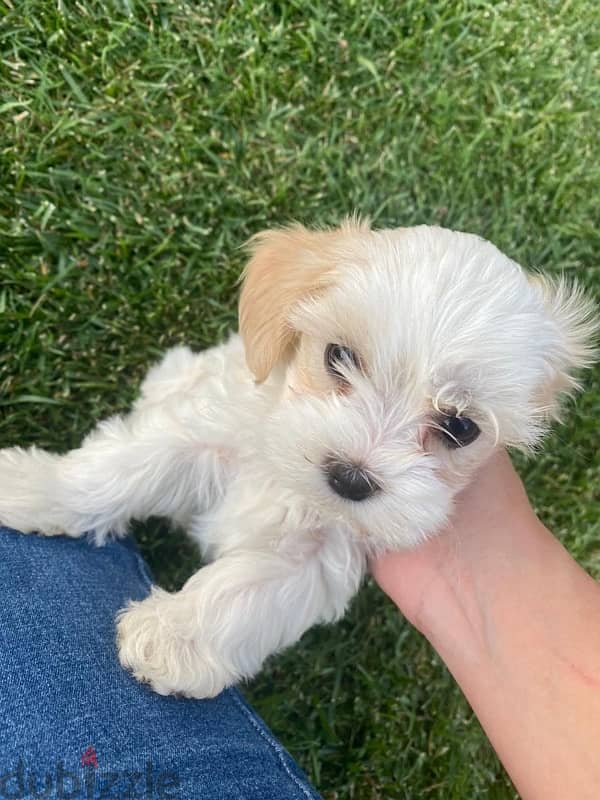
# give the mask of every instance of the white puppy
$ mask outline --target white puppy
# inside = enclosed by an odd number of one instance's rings
[[[16,448],[0,450],[0,522],[23,531],[76,536],[94,530],[97,542],[126,533],[130,519],[157,515],[169,517],[186,527],[212,563],[200,570],[174,595],[156,588],[146,600],[131,604],[118,618],[118,639],[121,663],[158,692],[209,698],[232,683],[255,674],[267,656],[296,641],[312,624],[338,619],[362,581],[368,556],[386,549],[414,546],[439,529],[448,518],[453,498],[497,445],[534,446],[557,413],[559,396],[577,386],[571,373],[590,362],[593,308],[577,288],[526,274],[519,266],[478,236],[432,227],[373,231],[365,224],[350,220],[334,231],[311,231],[299,226],[259,233],[251,242],[252,257],[246,269],[240,303],[240,335],[199,355],[184,347],[174,348],[148,374],[132,414],[103,421],[78,449],[62,456]]]

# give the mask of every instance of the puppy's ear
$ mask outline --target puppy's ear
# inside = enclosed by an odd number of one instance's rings
[[[545,360],[545,380],[540,392],[538,400],[546,416],[558,418],[560,397],[580,388],[576,373],[583,368],[591,366],[598,354],[594,341],[599,329],[598,309],[592,299],[585,294],[581,287],[562,278],[551,278],[547,276],[536,275],[531,277],[531,282],[542,301],[546,320],[545,330],[540,330],[540,338],[544,337],[546,345],[544,354]]]
[[[289,356],[294,347],[296,334],[289,321],[290,310],[300,302],[318,293],[333,282],[335,270],[331,252],[332,242],[336,235],[335,231],[310,231],[299,224],[287,228],[263,231],[252,237],[248,244],[252,254],[242,276],[243,283],[239,306],[239,326],[245,349],[247,365],[258,382],[264,381],[277,362]]]

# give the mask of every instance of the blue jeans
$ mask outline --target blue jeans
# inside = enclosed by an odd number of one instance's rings
[[[152,581],[133,541],[116,541],[99,549],[83,539],[28,537],[0,527],[0,800],[36,797],[90,800],[96,798],[159,800],[163,798],[287,800],[319,798],[293,760],[235,688],[226,691],[213,700],[201,701],[159,696],[137,682],[121,668],[116,657],[114,621],[116,612],[130,599],[140,599],[147,594]]]

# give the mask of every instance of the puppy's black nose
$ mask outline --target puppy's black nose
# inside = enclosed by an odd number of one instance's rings
[[[343,498],[355,501],[361,501],[367,499],[380,490],[380,485],[361,468],[354,464],[331,460],[325,463],[324,468],[328,483],[331,489]]]

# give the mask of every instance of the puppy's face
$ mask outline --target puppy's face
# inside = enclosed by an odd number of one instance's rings
[[[264,451],[280,484],[301,495],[327,520],[344,522],[365,538],[371,551],[419,543],[447,520],[453,497],[497,445],[529,447],[536,443],[557,411],[560,395],[576,386],[571,374],[591,358],[592,308],[578,290],[530,276],[489,243],[475,236],[433,227],[372,231],[367,226],[351,222],[334,231],[311,232],[299,226],[260,234],[252,241],[253,256],[247,268],[240,303],[240,326],[249,366],[258,382],[282,380],[281,396],[266,421]]]

